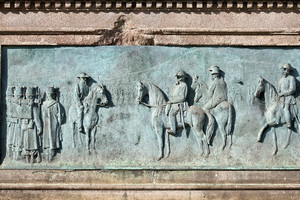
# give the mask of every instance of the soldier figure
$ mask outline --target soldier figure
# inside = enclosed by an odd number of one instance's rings
[[[21,115],[22,111],[23,95],[23,88],[21,87],[15,87],[15,91],[14,94],[15,98],[13,102],[13,106],[12,108],[13,110],[11,114],[12,114],[12,119],[13,117],[16,121],[14,132],[12,137],[13,149],[13,154],[14,152],[13,159],[16,160],[20,160],[21,158],[21,154],[23,146],[23,131],[21,130],[22,126],[22,119]]]
[[[212,81],[209,87],[208,94],[208,95],[210,99],[205,105],[204,108],[205,109],[209,111],[216,107],[219,104],[224,101],[227,101],[227,86],[222,76],[221,75],[220,70],[218,66],[211,66],[208,71],[211,73]]]
[[[7,130],[7,142],[8,152],[8,156],[11,157],[13,152],[13,139],[15,130],[18,122],[17,118],[15,118],[13,117],[14,109],[14,87],[9,87],[7,88],[6,97],[6,108],[7,106],[6,112]]]
[[[183,117],[183,111],[185,110],[186,104],[186,99],[188,91],[188,89],[187,85],[185,81],[186,77],[186,73],[182,70],[181,70],[174,76],[178,79],[173,89],[171,99],[167,102],[166,113],[169,117],[169,124],[170,128],[167,133],[174,134],[176,133],[176,116],[180,111],[181,119],[182,123],[184,124]]]
[[[84,108],[83,101],[87,96],[89,92],[89,87],[87,84],[87,78],[89,78],[89,77],[85,72],[81,73],[77,76],[77,79],[79,79],[79,81],[76,85],[74,95],[75,93],[74,99],[78,116],[78,128],[79,132],[83,132],[82,122],[83,120]]]
[[[62,139],[61,128],[62,118],[61,107],[60,103],[56,100],[56,95],[53,87],[49,87],[46,92],[46,99],[43,103],[42,107],[43,129],[43,148],[47,156],[47,160],[49,161],[53,160],[54,156],[55,156],[56,150],[60,148]]]
[[[29,86],[26,90],[26,99],[24,103],[27,107],[28,108],[31,115],[29,119],[25,119],[27,123],[23,123],[23,127],[22,129],[24,132],[24,143],[25,157],[27,162],[32,164],[36,158],[37,162],[41,162],[40,151],[39,153],[40,148],[40,144],[39,137],[42,131],[42,126],[40,118],[40,111],[39,106],[36,102],[35,104],[35,99],[34,88]]]
[[[294,77],[295,76],[290,75],[290,73],[292,70],[292,68],[290,64],[288,62],[281,67],[283,75],[279,81],[278,88],[278,92],[280,103],[282,104],[284,112],[284,116],[287,123],[287,127],[290,128],[291,128],[291,113],[290,111],[291,105],[295,105],[296,103],[295,98],[293,95],[296,91],[296,81]]]

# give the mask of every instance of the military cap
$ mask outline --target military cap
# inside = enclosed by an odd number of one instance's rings
[[[7,87],[6,95],[9,96],[14,96],[14,87]]]

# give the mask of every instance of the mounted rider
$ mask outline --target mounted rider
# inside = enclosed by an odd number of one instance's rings
[[[177,79],[177,81],[173,87],[171,99],[167,102],[166,113],[167,116],[169,116],[169,124],[170,128],[167,133],[174,134],[176,133],[176,116],[179,112],[180,114],[182,123],[184,126],[183,113],[186,109],[187,104],[186,99],[188,91],[188,88],[186,83],[185,80],[187,77],[186,73],[182,70],[180,70],[174,75]]]
[[[295,77],[290,74],[292,70],[291,64],[287,63],[282,66],[281,65],[282,73],[283,75],[279,81],[278,86],[278,93],[280,104],[282,105],[284,112],[284,116],[287,123],[287,127],[290,128],[291,128],[291,105],[295,105],[296,104],[296,100],[295,99],[294,94],[296,91],[296,82]]]
[[[79,74],[78,73],[77,78],[80,81],[75,85],[74,98],[75,104],[78,115],[78,128],[79,132],[82,132],[83,130],[82,124],[83,120],[84,108],[83,102],[86,97],[88,96],[89,92],[89,87],[87,83],[87,79],[90,77],[85,73],[83,72]]]
[[[207,70],[211,73],[212,81],[210,84],[208,91],[208,97],[211,99],[204,105],[204,109],[209,111],[211,110],[224,101],[227,101],[227,87],[226,83],[221,75],[220,69],[219,67],[214,65],[215,66],[212,66]]]

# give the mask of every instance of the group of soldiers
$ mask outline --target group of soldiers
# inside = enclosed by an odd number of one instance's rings
[[[61,127],[63,117],[60,104],[57,100],[57,93],[54,87],[48,87],[45,93],[45,97],[41,95],[38,87],[8,87],[6,95],[7,118],[7,139],[8,155],[14,159],[12,160],[20,160],[25,159],[28,163],[41,162],[43,157],[49,161],[53,159],[57,151],[60,147],[62,138]]]
[[[177,79],[172,91],[172,95],[170,99],[167,103],[167,107],[166,112],[169,118],[169,124],[171,128],[167,131],[171,134],[176,134],[176,115],[179,114],[183,115],[184,109],[186,105],[186,101],[188,90],[186,82],[187,75],[184,71],[180,70],[175,76]],[[292,70],[291,64],[287,63],[281,66],[282,72],[282,76],[279,81],[278,88],[278,100],[283,108],[284,117],[287,123],[287,126],[290,130],[291,126],[291,111],[290,109],[291,105],[295,105],[296,103],[294,95],[296,91],[296,81],[295,77],[291,74]],[[208,70],[211,75],[211,82],[208,88],[208,93],[209,101],[204,105],[203,109],[209,112],[222,102],[227,100],[227,85],[222,76],[220,68],[217,66],[211,66]]]

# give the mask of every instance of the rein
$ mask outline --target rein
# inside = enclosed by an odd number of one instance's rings
[[[160,108],[165,106],[168,104],[159,105],[161,106],[152,105],[145,103],[141,101],[139,101],[139,103],[149,108]]]

